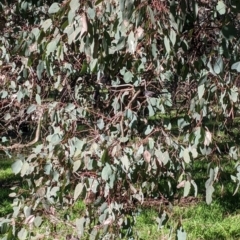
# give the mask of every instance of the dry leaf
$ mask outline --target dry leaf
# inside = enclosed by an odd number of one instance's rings
[[[143,154],[144,160],[148,163],[150,163],[151,159],[151,155],[149,151],[145,150]]]
[[[178,190],[180,188],[183,188],[185,186],[185,182],[187,181],[184,180],[180,182],[177,186]]]
[[[142,27],[138,27],[136,31],[136,37],[138,38],[142,37],[142,36],[144,32],[144,31]]]

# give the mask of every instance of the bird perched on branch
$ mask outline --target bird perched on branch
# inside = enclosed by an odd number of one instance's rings
[[[147,85],[146,80],[142,80],[141,85],[142,87],[143,85],[145,90],[143,91],[143,95],[146,97],[155,97],[156,95],[156,93],[152,91],[147,90]]]

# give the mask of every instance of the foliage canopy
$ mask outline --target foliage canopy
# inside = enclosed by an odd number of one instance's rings
[[[211,203],[215,186],[224,171],[221,162],[223,153],[227,153],[232,160],[236,162],[236,176],[231,176],[237,185],[236,192],[240,182],[238,155],[239,149],[237,138],[229,129],[232,120],[236,115],[239,108],[238,90],[240,66],[239,47],[239,18],[240,4],[236,1],[210,1],[185,0],[173,1],[112,0],[82,1],[84,0],[44,1],[19,0],[0,3],[2,14],[0,21],[0,28],[3,33],[0,38],[0,73],[1,149],[9,155],[15,150],[31,148],[30,153],[19,155],[12,167],[15,174],[20,174],[29,187],[23,191],[17,187],[13,189],[13,217],[15,223],[11,224],[10,216],[0,221],[0,232],[6,235],[5,239],[26,239],[30,233],[31,226],[39,227],[44,219],[54,215],[55,209],[69,207],[80,198],[84,200],[87,206],[85,216],[80,216],[76,221],[76,232],[79,237],[89,233],[90,239],[112,239],[135,236],[133,226],[138,204],[143,204],[148,198],[171,202],[179,192],[184,198],[191,193],[197,196],[198,189],[192,171],[193,161],[209,161],[208,179],[205,184],[206,202]],[[230,136],[230,141],[224,147],[217,135],[223,130]],[[157,220],[160,229],[169,215],[163,208]],[[177,232],[178,239],[185,239],[186,235],[179,224]],[[26,130],[32,135],[25,136]]]

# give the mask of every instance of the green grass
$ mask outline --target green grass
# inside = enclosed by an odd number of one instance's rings
[[[240,239],[240,214],[235,213],[227,214],[228,210],[218,201],[214,201],[214,203],[210,205],[202,202],[192,206],[185,206],[183,207],[175,206],[170,214],[171,216],[169,221],[163,229],[158,230],[156,223],[157,212],[153,209],[147,209],[143,211],[137,219],[136,230],[138,233],[140,238],[145,240],[150,239],[160,240],[167,239],[175,239],[175,235],[170,233],[171,228],[175,228],[175,231],[180,218],[184,229],[187,234],[187,239],[202,240],[229,239]]]
[[[11,191],[10,188],[13,184],[15,182],[20,178],[18,177],[17,177],[12,173],[11,166],[13,160],[9,159],[3,160],[2,158],[0,161],[0,167],[1,165],[0,172],[0,183],[1,187],[0,196],[0,217],[2,217],[12,212],[12,206],[11,208],[12,199],[9,198],[9,195]]]
[[[143,209],[137,218],[135,229],[141,239],[146,240],[153,240],[175,239],[175,232],[180,219],[183,227],[187,234],[187,239],[200,240],[204,239],[208,240],[223,239],[240,239],[240,192],[232,197],[235,187],[229,176],[235,172],[234,166],[235,162],[229,160],[227,157],[222,159],[221,165],[224,170],[219,177],[219,182],[214,185],[215,189],[213,199],[213,203],[209,205],[202,201],[197,203],[186,204],[182,206],[180,204],[173,207],[172,210],[167,210],[170,218],[164,227],[159,231],[156,220],[158,213],[156,209],[152,208]],[[65,239],[67,234],[77,234],[71,226],[65,223],[74,224],[76,218],[80,218],[83,214],[85,209],[85,204],[81,201],[77,201],[70,209],[57,211],[57,218],[61,220],[57,224],[53,224],[51,219],[46,219],[41,228],[37,229],[35,233],[44,236],[44,239]],[[0,218],[13,211],[11,206],[12,200],[8,196],[11,191],[9,189],[12,184],[19,180],[11,171],[12,160],[2,160],[0,163],[0,182],[1,186],[0,197]],[[194,178],[201,190],[199,194],[200,197],[204,196],[204,184],[208,177],[207,168],[210,160],[204,159],[200,161],[196,161],[190,168],[195,172]],[[49,236],[45,233],[52,232]],[[224,190],[220,187],[224,184]]]

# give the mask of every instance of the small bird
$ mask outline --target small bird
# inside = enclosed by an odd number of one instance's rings
[[[145,97],[152,97],[156,96],[155,92],[146,90],[143,92]]]
[[[103,74],[100,78],[99,80],[99,84],[102,85],[110,85],[111,83],[111,79],[109,75]]]
[[[143,80],[141,83],[141,86],[144,86],[145,90],[143,91],[143,95],[146,97],[152,97],[156,96],[156,93],[152,91],[147,90],[146,81],[147,80]]]

